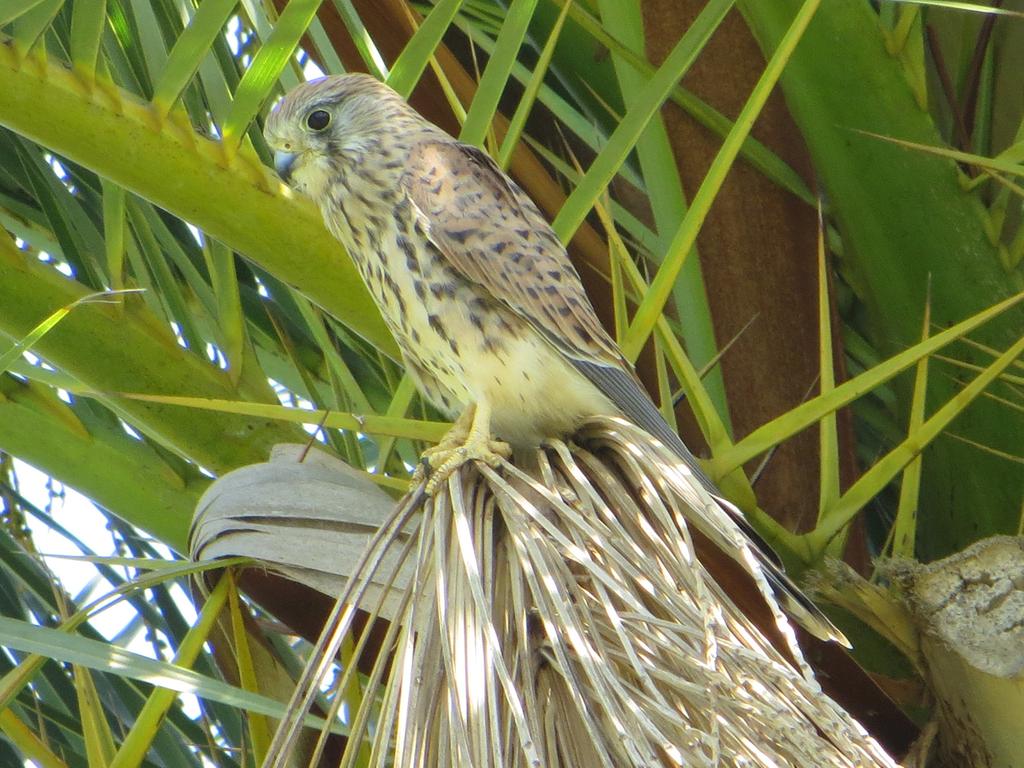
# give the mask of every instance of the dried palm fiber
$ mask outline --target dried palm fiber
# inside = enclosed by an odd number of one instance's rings
[[[735,524],[665,448],[621,419],[594,419],[578,434],[576,446],[554,441],[537,453],[536,479],[507,464],[497,470],[467,465],[433,499],[410,493],[384,520],[356,564],[341,568],[351,575],[292,703],[297,717],[319,692],[359,608],[392,619],[381,647],[369,649],[362,635],[354,650],[376,655],[357,701],[348,702],[350,735],[341,766],[674,766],[894,766],[858,723],[822,693],[812,677],[778,608],[768,599],[789,648],[777,649],[710,576],[693,549],[691,526],[734,550],[750,568],[753,582],[767,597],[768,587]],[[293,718],[279,729],[265,765],[286,765],[297,727]],[[350,663],[333,689],[348,692],[358,664]]]

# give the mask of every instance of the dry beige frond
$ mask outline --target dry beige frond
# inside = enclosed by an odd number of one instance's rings
[[[733,603],[701,564],[691,539],[691,529],[717,529],[716,545],[736,548],[767,599],[771,595],[732,520],[671,455],[643,432],[620,420],[598,419],[579,434],[579,446],[554,442],[538,452],[532,477],[508,464],[498,470],[467,465],[433,498],[410,494],[381,523],[351,575],[292,705],[298,714],[318,695],[358,606],[376,615],[386,606],[391,628],[347,720],[351,734],[341,766],[459,766],[544,768],[654,766],[894,766],[859,724],[820,691],[793,642],[790,662]],[[266,765],[284,765],[298,726],[278,732]],[[353,663],[334,689],[347,691]],[[793,637],[776,605],[772,608],[780,627]]]

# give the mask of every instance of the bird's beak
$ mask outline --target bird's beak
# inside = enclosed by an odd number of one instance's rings
[[[297,154],[278,150],[274,155],[274,162],[275,168],[278,174],[285,183],[289,183],[294,163],[297,158]]]

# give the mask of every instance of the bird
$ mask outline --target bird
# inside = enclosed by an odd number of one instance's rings
[[[277,103],[265,120],[264,134],[281,181],[318,204],[328,230],[347,250],[397,343],[408,371],[425,397],[455,422],[440,444],[426,451],[414,481],[427,474],[426,491],[432,494],[452,472],[471,460],[498,466],[516,448],[537,448],[545,439],[569,436],[590,416],[623,416],[667,446],[710,494],[722,502],[753,545],[761,566],[781,605],[816,637],[845,641],[843,635],[781,570],[776,557],[736,508],[729,505],[676,432],[664,420],[620,349],[601,324],[565,248],[533,201],[481,148],[458,141],[423,117],[394,90],[368,74],[350,73],[314,79],[297,85]]]

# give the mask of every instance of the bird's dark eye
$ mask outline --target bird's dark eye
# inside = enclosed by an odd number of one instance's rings
[[[322,131],[329,125],[331,118],[330,113],[321,109],[312,111],[307,117],[306,120],[307,127],[315,131]]]

